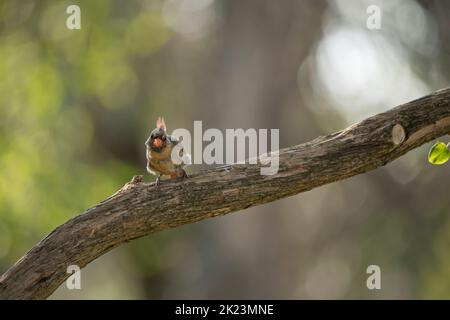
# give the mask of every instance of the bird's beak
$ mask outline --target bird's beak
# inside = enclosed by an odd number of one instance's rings
[[[157,138],[153,140],[153,145],[156,147],[161,147],[163,143],[161,139],[159,138]]]

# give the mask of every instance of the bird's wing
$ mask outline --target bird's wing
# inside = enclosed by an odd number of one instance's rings
[[[170,141],[174,146],[178,144],[179,142],[180,144],[180,140],[177,137],[168,135],[168,138]]]

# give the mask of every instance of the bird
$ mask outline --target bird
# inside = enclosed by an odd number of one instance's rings
[[[189,178],[184,168],[191,163],[191,157],[186,151],[182,144],[182,141],[175,137],[167,134],[167,128],[163,117],[158,117],[156,123],[156,128],[151,133],[145,143],[146,148],[147,170],[150,174],[157,176],[156,182],[156,186],[159,186],[161,182],[161,176],[170,176],[170,178]],[[176,159],[172,159],[172,152],[175,146],[178,146],[180,161],[173,161]]]

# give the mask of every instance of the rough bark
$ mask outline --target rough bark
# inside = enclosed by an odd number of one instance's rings
[[[67,266],[74,264],[82,267],[122,243],[159,231],[244,209],[307,191],[319,186],[366,172],[384,165],[411,150],[431,140],[450,132],[450,87],[369,118],[346,129],[327,136],[320,137],[310,142],[280,150],[280,166],[278,174],[270,176],[262,176],[258,165],[228,165],[197,173],[186,180],[166,181],[157,189],[153,183],[144,183],[141,176],[136,176],[119,191],[104,201],[68,221],[54,230],[36,245],[0,278],[0,299],[42,299],[48,297],[69,276],[66,272]]]

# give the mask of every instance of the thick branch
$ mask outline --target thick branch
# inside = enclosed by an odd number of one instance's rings
[[[300,193],[331,182],[344,179],[382,166],[424,143],[450,132],[450,87],[369,118],[342,131],[316,139],[307,143],[280,150],[280,168],[278,174],[270,176],[262,176],[258,165],[237,165],[225,166],[198,173],[184,181],[164,181],[158,189],[153,183],[142,183],[140,177],[136,177],[110,198],[59,226],[33,248],[3,275],[0,281],[0,299],[39,299],[48,297],[69,276],[66,272],[67,266],[74,264],[82,267],[113,248],[127,241],[159,231],[244,209]]]

